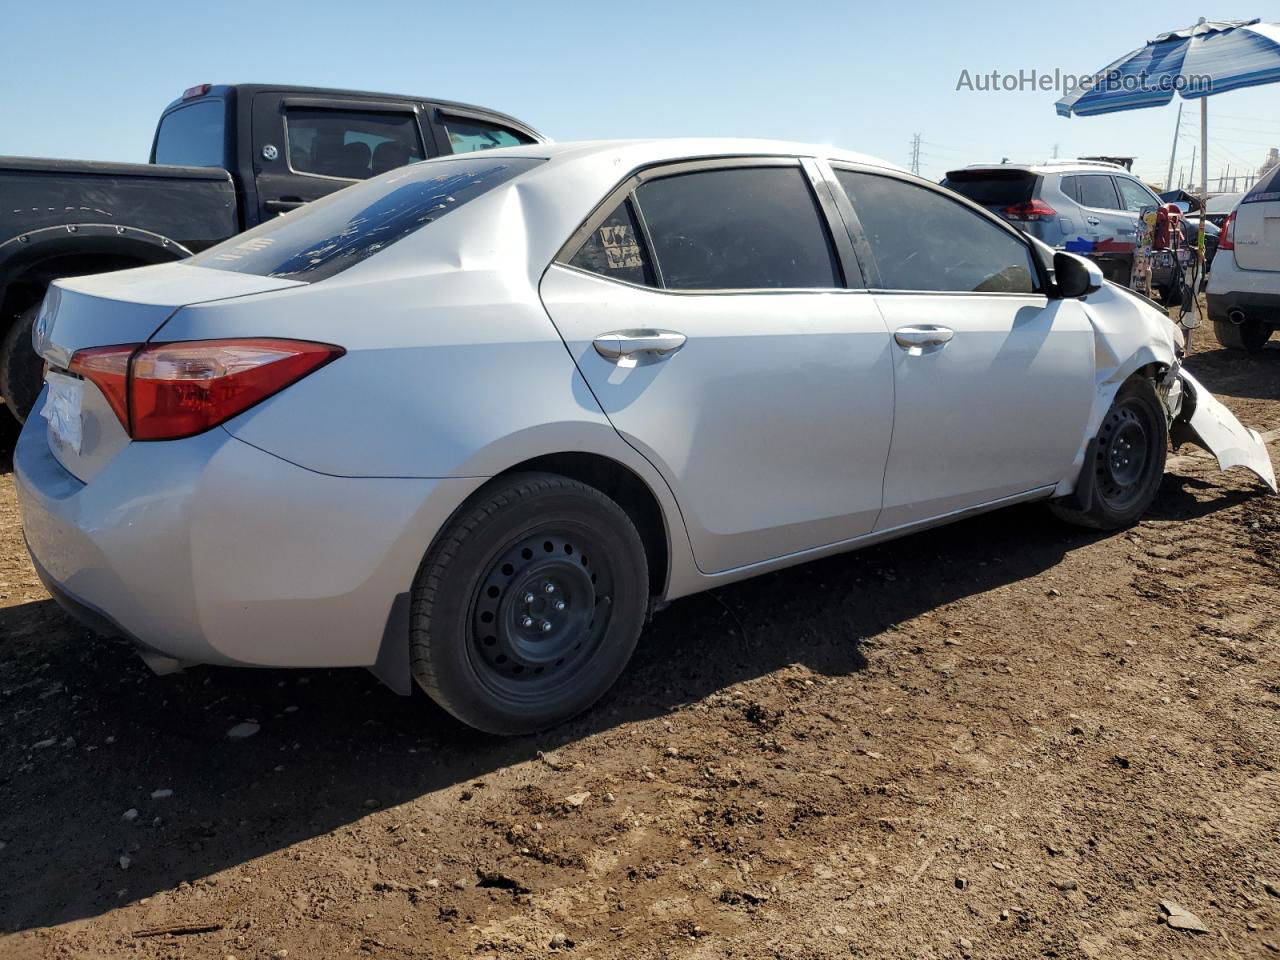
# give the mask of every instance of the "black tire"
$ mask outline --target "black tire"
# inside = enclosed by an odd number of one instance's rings
[[[413,586],[410,645],[413,673],[420,686],[442,707],[467,725],[489,733],[512,736],[548,729],[587,709],[611,687],[633,654],[648,605],[648,572],[643,542],[628,515],[602,492],[572,479],[548,473],[524,473],[502,478],[484,490],[447,525],[426,557]]]
[[[18,316],[6,332],[0,345],[0,393],[11,414],[20,422],[24,422],[39,395],[43,381],[43,362],[32,346],[32,330],[41,305],[37,303]]]
[[[1113,530],[1130,526],[1142,516],[1155,498],[1163,477],[1168,447],[1168,427],[1164,410],[1150,381],[1136,377],[1128,381],[1119,390],[1099,429],[1091,463],[1082,466],[1082,484],[1085,470],[1092,470],[1088,509],[1081,509],[1071,501],[1051,502],[1053,512],[1067,522],[1096,529]]]
[[[1261,350],[1271,336],[1274,328],[1256,319],[1250,319],[1240,324],[1233,323],[1229,320],[1214,319],[1213,324],[1216,338],[1221,345],[1229,349],[1243,350],[1252,352]]]

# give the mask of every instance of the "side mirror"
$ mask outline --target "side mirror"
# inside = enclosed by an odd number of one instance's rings
[[[1080,298],[1100,290],[1105,279],[1102,272],[1095,263],[1079,256],[1061,251],[1054,253],[1053,265],[1056,283],[1060,296],[1064,298]]]

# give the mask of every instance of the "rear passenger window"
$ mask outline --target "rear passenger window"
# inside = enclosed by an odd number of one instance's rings
[[[294,172],[349,179],[364,179],[426,158],[415,114],[408,112],[363,112],[327,109],[291,108],[285,110],[289,163]]]
[[[1076,178],[1078,183],[1078,202],[1083,206],[1102,209],[1121,209],[1112,178],[1107,175],[1081,175]]]
[[[652,242],[654,256],[665,288],[684,290],[840,287],[842,282],[831,240],[806,178],[799,167],[777,166],[719,169],[672,175],[641,184],[635,194]]]
[[[573,266],[609,278],[642,285],[654,285],[649,262],[630,201],[626,200],[589,236],[569,263]]]
[[[1028,247],[1013,234],[941,193],[891,177],[838,170],[835,176],[849,197],[880,272],[882,290],[1032,293],[1036,290],[1036,275]]]
[[[443,121],[452,152],[456,154],[472,152],[488,149],[521,145],[533,142],[530,138],[501,126],[483,121],[450,117],[445,117]]]

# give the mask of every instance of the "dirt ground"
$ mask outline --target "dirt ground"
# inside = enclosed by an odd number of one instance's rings
[[[0,957],[27,958],[518,957],[615,958],[1280,957],[1280,502],[1240,469],[1224,475],[1201,454],[1174,460],[1152,513],[1133,530],[1101,536],[1062,526],[1036,505],[1014,509],[683,600],[655,619],[621,685],[586,717],[547,736],[501,741],[466,731],[422,697],[396,698],[363,671],[278,672],[207,669],[155,678],[123,643],[96,640],[62,614],[41,588],[24,551],[7,462],[0,489]],[[1247,422],[1263,431],[1280,428],[1280,342],[1255,357],[1225,353],[1206,337],[1188,366]],[[1163,923],[1162,900],[1191,912],[1209,932],[1186,932]],[[251,719],[260,731],[236,740],[227,731]]]

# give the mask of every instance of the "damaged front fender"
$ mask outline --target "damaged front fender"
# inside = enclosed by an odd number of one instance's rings
[[[1274,468],[1265,443],[1257,431],[1244,426],[1235,416],[1192,376],[1184,370],[1179,373],[1185,387],[1181,413],[1170,426],[1170,437],[1175,445],[1187,442],[1197,445],[1213,454],[1223,471],[1235,466],[1242,466],[1252,471],[1264,481],[1273,493],[1278,492]]]

